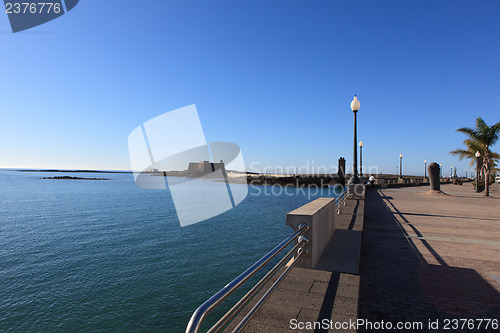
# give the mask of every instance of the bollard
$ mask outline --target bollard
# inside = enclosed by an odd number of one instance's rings
[[[433,162],[428,165],[427,170],[428,175],[429,175],[431,190],[436,191],[440,191],[440,167],[437,163]]]

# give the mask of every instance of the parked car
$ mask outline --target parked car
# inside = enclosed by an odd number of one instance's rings
[[[495,178],[495,182],[498,183],[500,183],[500,176],[496,176]]]

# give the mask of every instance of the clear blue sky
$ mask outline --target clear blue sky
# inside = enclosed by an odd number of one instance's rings
[[[284,0],[172,1],[84,0],[69,13],[53,21],[28,31],[12,35],[6,14],[0,14],[1,63],[0,72],[0,168],[43,168],[130,169],[127,139],[133,129],[147,120],[168,111],[195,103],[208,141],[228,141],[240,144],[248,169],[252,162],[274,166],[299,166],[309,164],[332,166],[341,155],[351,164],[352,154],[352,115],[350,103],[355,93],[360,98],[359,137],[364,143],[363,165],[376,165],[383,173],[396,172],[401,152],[404,156],[404,172],[423,175],[425,160],[442,163],[446,175],[452,165],[458,167],[460,176],[469,168],[467,160],[461,162],[447,152],[461,146],[465,137],[454,129],[474,125],[476,116],[482,116],[489,125],[500,121],[500,1],[410,1],[322,1]]]

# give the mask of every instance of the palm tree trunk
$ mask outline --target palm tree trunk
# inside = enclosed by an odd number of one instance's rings
[[[490,165],[489,148],[487,144],[485,148],[485,150],[486,150],[484,158],[484,162],[485,180],[485,196],[489,196],[489,187],[490,169]]]
[[[485,175],[485,187],[486,191],[485,192],[485,196],[489,196],[489,184],[490,174],[489,170],[486,170]]]

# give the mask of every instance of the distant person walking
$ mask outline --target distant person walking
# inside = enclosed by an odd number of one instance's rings
[[[375,188],[374,184],[375,186],[375,178],[373,175],[369,177],[370,189],[374,189]]]

